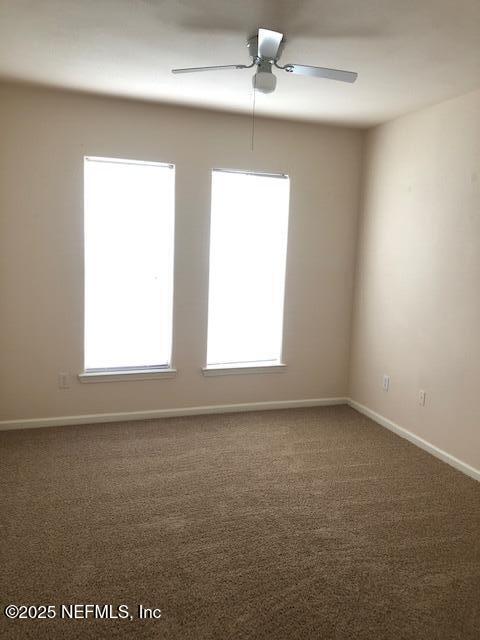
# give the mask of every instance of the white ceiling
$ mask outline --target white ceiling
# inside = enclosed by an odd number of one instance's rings
[[[175,76],[169,72],[172,67],[249,63],[245,42],[260,26],[284,32],[288,41],[281,61],[342,68],[359,72],[359,80],[353,85],[292,75],[279,71],[277,89],[274,94],[257,96],[257,112],[278,117],[344,123],[362,126],[374,124],[426,105],[473,90],[480,86],[480,0],[120,0],[0,0],[0,77],[49,85],[159,101],[246,112],[252,109],[251,70],[237,70]]]

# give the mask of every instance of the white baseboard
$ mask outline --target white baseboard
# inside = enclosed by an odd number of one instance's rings
[[[398,435],[404,438],[460,471],[480,482],[480,471],[462,461],[365,406],[349,398],[341,397],[261,402],[220,405],[214,405],[142,411],[94,414],[0,421],[0,431],[84,424],[130,421],[212,414],[246,412],[267,410],[342,405],[347,404],[369,418]]]
[[[343,397],[295,400],[283,401],[274,401],[234,404],[201,406],[180,408],[143,411],[111,413],[91,414],[68,416],[0,421],[0,430],[12,430],[71,425],[153,419],[224,413],[231,413],[309,407],[342,405],[347,404],[347,398]]]
[[[450,465],[460,471],[478,481],[480,481],[480,471],[471,466],[425,440],[365,406],[349,398],[347,404],[356,410],[386,428],[398,435],[408,440],[419,447]]]

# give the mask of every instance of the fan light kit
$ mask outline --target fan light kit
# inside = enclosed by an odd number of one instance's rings
[[[260,28],[257,35],[253,36],[246,43],[253,62],[248,65],[242,64],[172,69],[172,73],[177,74],[184,73],[233,69],[246,69],[258,67],[252,79],[253,88],[262,93],[272,93],[276,87],[276,77],[273,73],[272,67],[294,74],[323,78],[351,83],[355,82],[358,74],[354,72],[328,68],[288,63],[282,66],[279,62],[285,43],[284,35],[278,32]]]

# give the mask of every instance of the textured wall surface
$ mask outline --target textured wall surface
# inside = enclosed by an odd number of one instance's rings
[[[480,469],[480,411],[478,403],[480,381],[480,92],[476,92],[402,118],[372,130],[367,139],[363,213],[360,224],[351,368],[351,397],[431,443],[475,467]],[[382,391],[382,375],[391,375],[390,391]],[[427,392],[426,405],[421,407],[418,400],[421,388]]]
[[[0,323],[0,420],[145,410],[218,404],[344,396],[347,392],[349,343],[356,227],[363,133],[357,130],[263,119],[257,119],[255,151],[250,148],[251,119],[246,117],[3,84],[0,89],[0,120],[2,128],[0,151],[0,291],[1,298]],[[83,155],[175,162],[176,166],[176,230],[174,364],[179,371],[177,379],[87,384],[78,383],[76,377],[83,367]],[[245,375],[204,378],[201,373],[206,354],[210,187],[210,171],[216,167],[289,173],[291,180],[291,199],[284,332],[284,358],[289,370],[284,373]],[[71,389],[60,391],[57,386],[58,371],[71,373]]]

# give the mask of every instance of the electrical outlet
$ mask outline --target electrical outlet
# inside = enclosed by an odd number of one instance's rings
[[[70,385],[69,374],[64,372],[60,372],[58,375],[58,388],[64,390],[62,389],[66,389],[70,388]]]
[[[420,390],[419,395],[419,403],[421,406],[425,406],[426,402],[426,391],[422,390]]]
[[[383,389],[386,393],[387,392],[389,391],[390,381],[390,376],[386,374],[384,374],[383,379]]]

